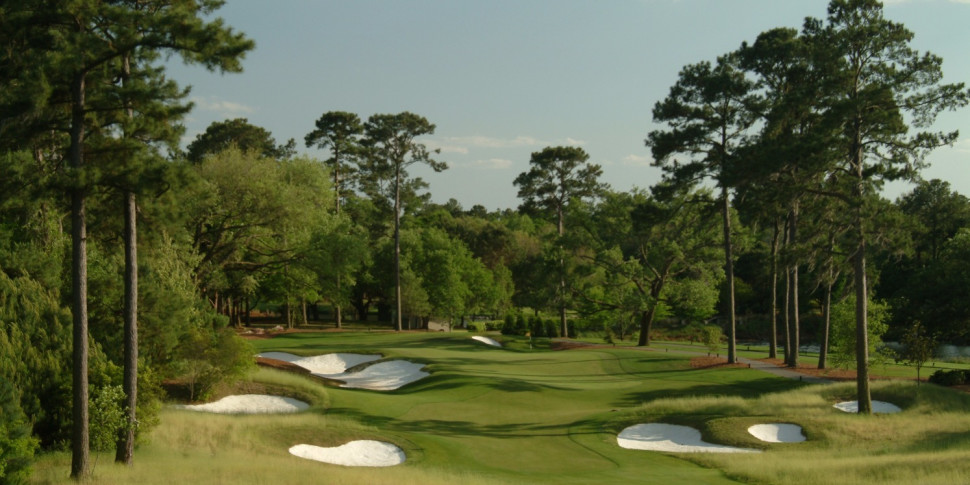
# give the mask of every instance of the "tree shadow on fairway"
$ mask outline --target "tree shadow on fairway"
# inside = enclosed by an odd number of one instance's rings
[[[629,407],[636,406],[659,399],[712,396],[739,397],[750,398],[770,393],[787,391],[806,385],[799,382],[772,377],[730,382],[697,382],[691,385],[683,380],[669,379],[658,380],[656,384],[658,388],[651,390],[628,393],[612,403],[615,407]]]
[[[352,408],[332,408],[328,413],[352,419],[364,425],[391,432],[401,432],[453,437],[521,438],[536,437],[551,437],[602,433],[601,423],[593,420],[582,420],[571,423],[513,422],[489,424],[485,424],[464,420],[425,419],[413,420],[403,420],[390,417],[369,415]]]
[[[906,452],[914,453],[933,452],[938,452],[952,450],[965,450],[970,448],[970,431],[947,431],[928,434],[920,438],[920,440],[907,447]]]

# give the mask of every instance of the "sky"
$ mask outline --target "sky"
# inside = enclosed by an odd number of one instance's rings
[[[711,60],[756,39],[759,33],[777,27],[800,28],[806,17],[826,18],[827,0],[479,0],[230,0],[214,14],[256,42],[256,49],[245,56],[242,73],[220,74],[170,59],[167,74],[182,86],[190,86],[195,107],[186,120],[186,144],[215,121],[241,117],[270,131],[279,143],[295,138],[299,152],[324,160],[329,153],[304,146],[304,138],[325,111],[355,112],[364,120],[372,114],[411,111],[437,125],[434,134],[418,138],[450,166],[444,173],[414,166],[410,173],[429,182],[432,201],[442,203],[455,198],[466,210],[477,204],[491,210],[517,207],[521,201],[512,180],[529,169],[530,154],[549,146],[580,145],[603,170],[602,180],[618,191],[646,189],[661,179],[661,169],[652,166],[645,134],[664,126],[652,122],[652,106],[666,96],[684,65]],[[943,57],[944,82],[970,82],[970,0],[892,0],[885,3],[885,18],[901,23],[915,34],[912,47]],[[931,153],[923,178],[948,180],[954,190],[970,197],[970,108],[941,114],[933,130],[961,132],[957,144]],[[893,183],[883,191],[891,200],[912,189],[906,183]]]

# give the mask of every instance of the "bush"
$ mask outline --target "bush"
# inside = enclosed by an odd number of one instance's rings
[[[225,328],[212,334],[202,329],[192,333],[185,339],[182,348],[183,359],[180,363],[181,377],[189,386],[190,400],[206,400],[219,384],[243,377],[256,366],[252,356],[256,353],[251,345],[237,336],[231,329]]]
[[[547,337],[545,326],[543,320],[537,315],[533,315],[529,322],[530,332],[532,337],[537,338]]]
[[[31,434],[30,427],[19,405],[20,398],[7,380],[0,376],[0,483],[18,484],[26,483],[31,471],[30,464],[39,443]]]
[[[515,335],[515,322],[516,318],[513,314],[509,314],[505,316],[503,324],[501,328],[501,333],[504,335]]]
[[[701,328],[701,335],[702,341],[711,353],[716,353],[719,349],[723,336],[723,332],[720,326],[713,325],[707,325]]]
[[[968,382],[968,373],[963,370],[951,370],[949,371],[940,369],[933,373],[929,378],[929,382],[943,386],[953,386],[967,384]]]
[[[546,319],[544,322],[546,336],[550,338],[554,338],[558,336],[558,327],[555,320],[550,319]]]

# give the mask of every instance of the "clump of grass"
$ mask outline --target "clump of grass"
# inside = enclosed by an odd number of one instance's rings
[[[247,377],[224,389],[220,390],[220,395],[238,394],[245,393],[278,395],[286,397],[291,397],[306,402],[312,406],[325,409],[330,406],[330,399],[325,386],[319,381],[308,375],[298,374],[270,368],[261,367]]]

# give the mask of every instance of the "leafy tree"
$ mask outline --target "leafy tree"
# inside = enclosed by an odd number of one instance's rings
[[[352,181],[354,163],[350,163],[360,154],[360,137],[364,131],[358,115],[348,112],[332,111],[323,114],[315,123],[316,128],[305,136],[305,140],[307,147],[315,146],[330,150],[332,156],[324,162],[330,167],[333,174],[333,189],[335,193],[335,211],[339,217],[345,181]],[[337,328],[342,327],[342,316],[340,304],[334,304]],[[338,272],[335,276],[335,293],[342,294],[342,275]],[[333,262],[339,264],[339,260]]]
[[[679,191],[670,193],[663,199],[637,192],[629,194],[607,193],[600,204],[581,225],[588,237],[589,250],[581,252],[581,258],[600,270],[583,295],[596,311],[607,309],[621,311],[620,321],[632,319],[638,322],[640,333],[638,345],[647,346],[653,321],[675,308],[683,314],[698,312],[690,317],[703,318],[714,309],[717,299],[716,287],[724,273],[717,262],[718,228],[713,200],[707,191]]]
[[[843,153],[831,172],[846,184],[831,193],[842,200],[853,215],[852,229],[855,300],[859,414],[871,414],[868,365],[868,310],[867,249],[870,241],[865,222],[872,208],[866,204],[866,196],[876,190],[883,181],[914,175],[923,164],[926,154],[934,148],[956,140],[957,133],[938,133],[923,131],[910,135],[906,120],[908,114],[914,127],[922,129],[930,125],[941,110],[966,106],[970,96],[962,84],[942,84],[942,59],[931,54],[922,54],[909,47],[913,36],[903,25],[884,19],[882,4],[875,0],[833,0],[829,5],[827,22],[808,18],[803,31],[813,45],[830,64],[834,82],[823,98],[827,113],[839,121],[831,126],[842,127],[838,147]]]
[[[405,208],[406,201],[415,197],[416,191],[426,186],[420,178],[409,178],[407,168],[415,164],[427,164],[435,173],[447,169],[447,164],[433,159],[424,144],[414,141],[418,136],[434,134],[435,126],[423,117],[409,112],[404,112],[397,114],[377,114],[370,116],[364,126],[364,137],[361,143],[366,151],[366,159],[362,166],[360,183],[364,192],[374,198],[393,207],[395,298],[397,308],[395,317],[397,331],[402,330],[401,262],[400,226],[401,214]]]
[[[568,205],[574,200],[580,200],[594,197],[607,187],[597,179],[603,174],[600,165],[588,163],[589,155],[580,147],[559,147],[546,147],[540,152],[533,152],[530,159],[530,170],[519,174],[514,181],[514,185],[519,187],[518,196],[523,199],[522,209],[527,212],[551,212],[555,214],[558,236],[561,240],[565,233],[565,216]],[[561,327],[563,337],[568,336],[566,313],[566,266],[564,255],[559,254],[559,276],[557,300]],[[561,241],[559,252],[563,252]]]
[[[307,147],[317,147],[330,150],[331,156],[324,163],[331,168],[333,176],[333,186],[335,194],[335,213],[340,214],[341,198],[343,197],[345,182],[352,182],[356,158],[360,155],[360,138],[363,133],[363,126],[358,116],[353,113],[338,111],[331,111],[323,114],[315,123],[315,129],[306,135],[305,140]]]
[[[722,329],[718,326],[714,325],[706,325],[701,328],[701,338],[702,342],[707,348],[709,353],[716,353],[718,350],[724,337]]]
[[[291,139],[286,145],[277,145],[275,140],[269,131],[261,127],[250,124],[246,118],[236,118],[230,120],[213,122],[187,146],[186,158],[193,163],[201,163],[206,156],[219,153],[233,146],[243,152],[253,150],[265,157],[277,159],[288,158],[292,156],[295,149],[295,142]]]
[[[919,266],[930,263],[938,259],[946,242],[957,234],[960,229],[970,225],[970,200],[952,190],[949,182],[935,179],[919,182],[911,192],[901,197],[897,203],[905,214],[911,216],[916,225],[914,237],[916,244],[915,263]]]
[[[920,322],[914,322],[912,326],[907,330],[900,343],[904,346],[899,356],[904,360],[909,362],[916,366],[917,374],[917,383],[919,386],[920,380],[920,373],[921,369],[926,362],[933,358],[937,345],[937,343],[933,337],[927,334],[925,329]]]
[[[797,367],[800,335],[799,273],[809,257],[806,238],[799,230],[803,211],[807,196],[818,191],[826,170],[834,156],[834,135],[830,122],[818,105],[829,77],[823,63],[815,62],[810,43],[794,29],[778,28],[760,34],[754,44],[743,43],[737,54],[741,67],[754,74],[758,91],[757,102],[751,105],[759,114],[761,127],[758,134],[727,169],[732,183],[748,194],[757,191],[763,218],[784,218],[786,227],[781,251],[773,253],[776,257],[780,254],[786,268],[786,299],[788,310],[785,317],[787,325],[785,362],[792,367]]]
[[[160,0],[152,2],[121,2],[109,5],[91,1],[68,3],[22,2],[7,9],[0,28],[2,32],[4,80],[21,96],[31,101],[24,104],[12,103],[13,114],[0,116],[5,122],[14,119],[37,119],[49,124],[39,126],[46,131],[68,127],[69,141],[67,158],[73,182],[68,191],[71,197],[74,339],[74,411],[75,435],[72,440],[72,477],[79,478],[89,473],[88,394],[87,369],[88,354],[87,323],[86,200],[94,174],[85,162],[88,134],[97,135],[98,124],[92,123],[100,108],[96,105],[112,91],[111,77],[119,61],[137,50],[151,52],[166,51],[180,54],[187,62],[196,62],[225,71],[239,70],[239,58],[252,47],[252,42],[226,28],[220,20],[206,22],[201,16],[220,6],[217,2],[171,2]],[[53,116],[36,116],[36,112],[53,113],[59,104],[70,116],[57,121]],[[24,63],[26,57],[36,67],[20,73],[7,69]],[[37,87],[22,89],[27,82]]]
[[[832,306],[831,315],[830,354],[834,366],[844,369],[851,368],[857,361],[858,344],[855,329],[855,309],[854,294]],[[886,303],[878,300],[874,300],[866,307],[869,313],[867,317],[868,321],[866,341],[866,354],[878,357],[881,361],[886,359],[880,352],[882,345],[882,337],[888,329],[889,307]]]
[[[414,276],[412,284],[420,285],[422,294],[427,296],[427,305],[423,313],[405,313],[410,315],[451,318],[482,312],[497,313],[507,308],[509,295],[503,293],[493,274],[478,260],[473,257],[470,252],[461,242],[450,237],[441,229],[425,228],[418,230],[405,230],[402,243],[407,255],[402,263],[405,269]]]
[[[30,464],[38,444],[36,439],[31,435],[31,429],[26,417],[20,407],[20,400],[11,384],[0,374],[0,420],[0,481],[9,484],[18,484],[27,483],[31,471]]]
[[[730,182],[727,169],[735,162],[739,146],[745,143],[750,128],[755,121],[754,110],[753,84],[738,67],[738,57],[733,55],[719,57],[716,63],[703,62],[687,66],[681,70],[677,81],[666,98],[653,107],[653,120],[669,125],[669,129],[656,130],[649,133],[645,143],[651,150],[655,165],[665,170],[665,178],[673,184],[691,186],[704,178],[713,178],[720,188],[720,201],[723,225],[723,242],[728,299],[729,334],[728,339],[728,363],[736,362],[736,336],[734,292],[734,260],[730,219]],[[679,153],[686,154],[689,158],[685,161],[676,160],[673,156]]]
[[[954,343],[964,343],[970,340],[970,305],[966,297],[966,289],[970,283],[970,228],[963,228],[944,245],[937,259],[918,272],[909,281],[909,285],[898,298],[902,299],[900,317],[921,322],[923,330],[937,335],[944,341]]]

